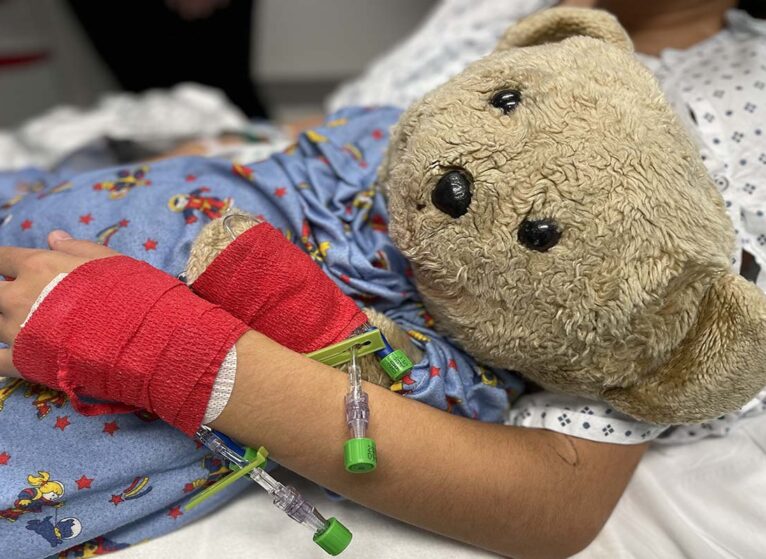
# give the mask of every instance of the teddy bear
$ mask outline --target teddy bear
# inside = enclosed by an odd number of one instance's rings
[[[543,388],[604,400],[618,410],[645,421],[666,424],[702,422],[741,407],[766,385],[766,297],[756,286],[729,270],[734,246],[733,226],[694,145],[648,70],[635,58],[629,37],[612,15],[602,11],[561,7],[534,14],[509,29],[492,52],[407,109],[395,127],[376,185],[387,196],[392,240],[411,263],[416,284],[437,327],[484,364],[517,372]],[[192,282],[231,240],[255,223],[252,217],[233,209],[236,219],[212,221],[199,235],[188,262],[187,281]],[[397,325],[380,312],[365,309],[371,324],[380,327],[391,343],[417,362],[423,354]],[[366,379],[385,386],[392,381],[370,360]]]

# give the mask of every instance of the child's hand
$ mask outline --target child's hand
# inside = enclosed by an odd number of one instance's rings
[[[21,326],[28,316],[33,305],[45,287],[59,274],[70,272],[82,264],[95,259],[113,256],[118,253],[104,246],[84,241],[74,241],[66,232],[54,231],[49,236],[49,243],[54,250],[29,249],[14,247],[0,247],[0,274],[16,280],[0,283],[0,341],[12,347]],[[1,349],[0,354],[0,376],[20,376],[11,359],[11,349]],[[63,244],[68,244],[68,254],[56,249]]]
[[[19,374],[29,381],[64,392],[75,410],[85,415],[97,415],[147,410],[192,436],[202,421],[218,370],[248,327],[220,308],[196,296],[178,279],[143,262],[90,243],[53,235],[48,239],[53,251],[23,249],[10,247],[0,248],[0,274],[14,276],[17,280],[0,287],[0,340],[10,345],[11,349],[3,351],[0,374]],[[50,289],[38,305],[33,305],[48,285]]]

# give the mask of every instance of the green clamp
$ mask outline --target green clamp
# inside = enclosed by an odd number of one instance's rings
[[[339,521],[334,516],[328,520],[324,529],[314,535],[313,541],[329,554],[333,556],[337,556],[345,550],[351,542],[352,536],[351,532]]]
[[[256,452],[249,448],[246,450],[251,451],[250,456],[254,456],[249,464],[243,467],[236,467],[237,469],[217,482],[196,495],[186,504],[185,510],[191,510],[202,502],[229,486],[239,479],[247,475],[254,469],[263,465],[267,462],[268,452],[264,447],[260,447]],[[249,456],[246,452],[245,456]]]
[[[378,351],[386,347],[380,332],[377,328],[360,335],[349,338],[341,342],[313,352],[306,354],[306,356],[327,365],[334,367],[351,361],[351,348],[357,345],[357,357],[361,357],[368,354]]]
[[[265,467],[267,463],[268,451],[263,447],[261,447],[257,450],[250,447],[244,447],[245,451],[243,458],[246,462],[250,463],[258,458],[262,450],[263,452],[262,457],[264,460],[261,467]],[[238,471],[242,468],[235,463],[230,463],[229,468],[233,471]]]
[[[345,469],[352,473],[362,473],[369,472],[375,469],[377,464],[377,454],[375,440],[368,438],[353,438],[346,441],[344,445],[344,461]]]

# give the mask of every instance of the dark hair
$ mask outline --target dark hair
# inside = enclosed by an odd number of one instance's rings
[[[761,0],[739,0],[738,8],[745,11],[753,17],[758,18],[766,18],[766,4]]]

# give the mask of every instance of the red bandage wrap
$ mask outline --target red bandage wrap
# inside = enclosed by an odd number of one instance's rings
[[[207,300],[219,305],[254,329],[285,346],[302,353],[322,348],[345,339],[366,322],[367,318],[353,300],[346,296],[309,256],[287,240],[280,232],[268,223],[261,223],[247,230],[222,251],[191,286],[194,291]]]
[[[202,421],[217,373],[227,353],[248,327],[220,308],[194,295],[183,283],[145,263],[123,256],[116,256],[86,263],[67,275],[47,296],[19,333],[12,348],[15,367],[28,380],[64,391],[69,397],[74,409],[86,415],[127,412],[144,409],[152,412],[189,435],[193,435]],[[105,402],[83,402],[79,396],[88,396]]]

